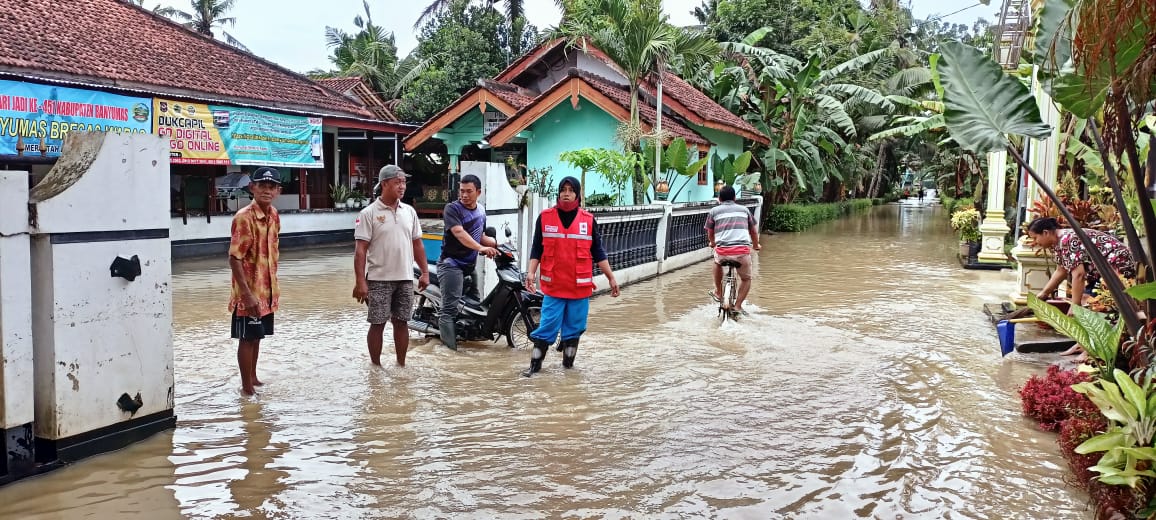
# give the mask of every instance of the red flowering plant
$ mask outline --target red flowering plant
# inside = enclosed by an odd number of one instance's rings
[[[1051,365],[1044,376],[1032,376],[1020,391],[1023,414],[1036,420],[1044,431],[1058,431],[1061,422],[1071,417],[1100,417],[1099,409],[1086,397],[1072,390],[1072,385],[1092,381],[1092,375],[1071,370],[1061,370],[1057,365]]]

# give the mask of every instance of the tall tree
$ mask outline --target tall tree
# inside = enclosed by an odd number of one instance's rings
[[[660,85],[662,73],[678,62],[703,63],[717,56],[719,50],[716,42],[702,33],[671,25],[662,10],[660,0],[584,0],[570,3],[556,35],[567,38],[573,46],[582,47],[588,42],[607,54],[626,76],[630,94],[630,125],[620,133],[627,147],[636,147],[642,136],[639,114],[640,85],[645,79]],[[644,175],[639,175],[634,184],[636,201],[642,201],[643,191],[648,183]]]
[[[367,80],[376,91],[382,93],[394,91],[397,86],[398,57],[394,34],[375,24],[369,9],[368,0],[363,0],[364,16],[356,15],[353,22],[358,31],[351,34],[339,28],[326,27],[325,34],[327,44],[332,51],[329,59],[337,70],[328,72],[322,71],[311,71],[309,75],[318,77],[337,76],[359,76]]]
[[[186,11],[171,7],[163,8],[156,10],[157,13],[183,23],[187,27],[202,34],[212,37],[214,28],[225,25],[235,26],[236,18],[227,15],[235,6],[236,0],[190,0],[190,10]]]
[[[453,0],[448,7],[423,26],[415,51],[406,61],[417,60],[425,65],[405,90],[399,110],[399,116],[409,121],[421,121],[436,113],[474,86],[478,79],[493,77],[515,58],[514,47],[526,48],[536,35],[536,27],[511,24],[500,12],[488,5],[478,5],[468,0]]]

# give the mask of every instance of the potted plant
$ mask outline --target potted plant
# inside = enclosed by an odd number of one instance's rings
[[[969,207],[957,211],[951,215],[951,227],[960,234],[960,256],[967,258],[970,262],[977,256],[980,248],[980,241],[982,237],[979,227],[979,212],[973,207]]]
[[[345,209],[348,205],[347,201],[350,197],[350,192],[349,188],[341,184],[335,184],[330,186],[330,194],[336,209]]]

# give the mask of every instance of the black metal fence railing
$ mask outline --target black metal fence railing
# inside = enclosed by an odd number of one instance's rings
[[[586,208],[598,218],[599,232],[611,266],[617,270],[657,261],[657,246],[658,226],[663,214],[661,209],[648,206],[626,206],[610,208]],[[595,275],[601,274],[601,270],[595,266]]]
[[[707,239],[704,228],[708,212],[698,211],[699,212],[680,214],[676,212],[671,215],[667,233],[667,241],[665,254],[666,258],[708,247]]]
[[[660,219],[659,215],[650,215],[637,219],[598,223],[598,228],[609,262],[613,269],[618,270],[657,261],[657,236]],[[595,266],[595,275],[601,274],[601,270]]]

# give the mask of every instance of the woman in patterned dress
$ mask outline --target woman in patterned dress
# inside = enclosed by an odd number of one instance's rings
[[[1086,296],[1091,295],[1093,290],[1103,275],[1097,272],[1085,247],[1073,230],[1060,228],[1056,218],[1050,217],[1040,217],[1031,222],[1028,227],[1028,234],[1038,248],[1050,248],[1056,260],[1057,270],[1038,295],[1042,300],[1048,296],[1070,275],[1072,292],[1071,307],[1082,305]],[[1085,230],[1094,245],[1107,260],[1115,272],[1108,275],[1130,278],[1135,277],[1135,262],[1129,249],[1120,239],[1111,234],[1095,230]]]

